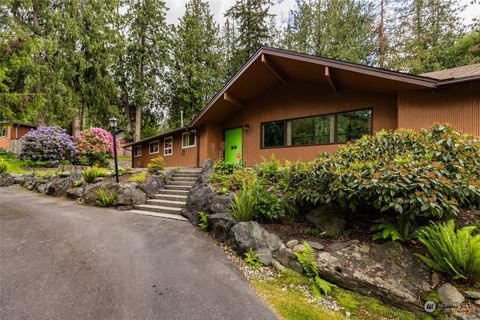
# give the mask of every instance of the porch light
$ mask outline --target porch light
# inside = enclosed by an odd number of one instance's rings
[[[113,129],[111,130],[116,130],[116,129],[118,125],[118,120],[114,117],[113,117],[108,120],[111,128]]]
[[[108,120],[111,128],[112,130],[113,144],[115,171],[116,182],[118,185],[119,181],[118,163],[117,154],[116,135],[117,134],[116,130],[118,125],[118,120],[114,117],[113,117]]]

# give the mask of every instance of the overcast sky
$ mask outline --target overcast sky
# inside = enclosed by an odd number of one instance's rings
[[[274,0],[275,5],[271,8],[271,13],[275,14],[282,25],[286,23],[289,12],[295,5],[296,0]],[[167,13],[167,22],[170,23],[177,24],[178,20],[184,14],[186,0],[166,0],[166,4],[169,9]],[[211,12],[214,14],[216,21],[222,24],[224,20],[224,12],[235,3],[235,0],[208,0]],[[475,5],[469,5],[462,15],[465,20],[465,24],[469,24],[475,16],[480,16],[480,3]],[[469,4],[471,0],[460,0],[458,1],[464,4]]]

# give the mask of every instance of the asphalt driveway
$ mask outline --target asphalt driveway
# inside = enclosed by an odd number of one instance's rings
[[[202,319],[275,319],[274,315],[256,296],[240,273],[214,244],[209,237],[187,222],[162,219],[113,210],[81,206],[70,201],[41,196],[27,191],[2,187],[0,191],[0,319]]]

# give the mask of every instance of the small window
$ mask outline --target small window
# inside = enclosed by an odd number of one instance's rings
[[[195,147],[196,145],[196,131],[189,131],[191,132],[186,132],[182,134],[182,148],[186,148]]]
[[[169,137],[164,139],[164,156],[168,156],[173,154],[173,137]]]
[[[134,147],[133,150],[134,157],[140,157],[142,154],[142,146],[140,145],[138,145]]]
[[[7,135],[7,127],[5,126],[0,126],[0,137],[6,137]]]
[[[149,147],[149,153],[151,154],[155,154],[159,152],[159,141],[152,141],[154,142],[150,142]]]

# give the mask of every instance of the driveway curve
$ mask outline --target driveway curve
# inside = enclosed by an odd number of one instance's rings
[[[0,191],[0,319],[191,319],[207,320],[212,319],[275,319],[274,314],[259,300],[238,270],[215,245],[209,237],[187,222],[162,219],[109,209],[85,207],[66,200],[56,199],[17,189],[2,187]]]

